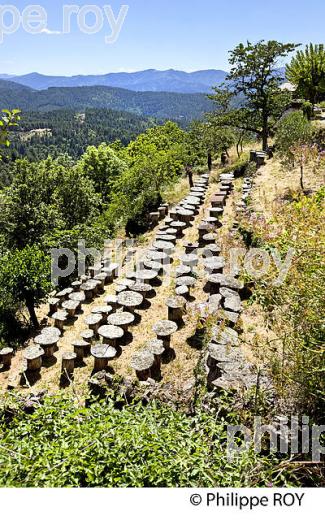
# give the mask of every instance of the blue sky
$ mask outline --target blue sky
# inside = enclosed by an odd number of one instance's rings
[[[14,34],[3,35],[3,42],[0,46],[0,73],[10,73],[23,74],[35,71],[45,74],[103,74],[108,72],[141,70],[149,68],[165,69],[172,68],[189,71],[210,68],[227,69],[227,51],[243,40],[276,39],[280,41],[306,43],[312,41],[316,43],[324,42],[325,24],[325,0],[274,0],[268,2],[261,0],[124,0],[94,0],[88,1],[35,0],[31,3],[42,5],[48,13],[47,27],[40,34],[28,34],[21,26]],[[104,5],[111,5],[116,19],[122,4],[127,4],[129,9],[117,40],[114,44],[105,44],[104,38],[112,33],[107,17],[103,16],[104,24],[102,30],[92,35],[82,33],[78,27],[75,14],[71,16],[71,33],[62,35],[63,5],[74,4],[81,7],[95,4],[101,13]],[[7,13],[0,16],[0,29],[11,24],[14,18]],[[20,14],[29,3],[25,1],[12,0],[7,4],[14,5]],[[87,25],[92,26],[96,20],[93,14],[86,18]]]

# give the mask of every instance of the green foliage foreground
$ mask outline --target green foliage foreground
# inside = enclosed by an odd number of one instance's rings
[[[287,484],[285,477],[280,470],[272,465],[272,460],[250,452],[241,454],[233,462],[227,461],[226,440],[226,426],[223,420],[205,412],[200,412],[193,418],[153,401],[146,407],[140,404],[126,406],[118,411],[111,402],[96,402],[87,408],[78,407],[71,398],[63,397],[51,397],[30,416],[19,412],[9,424],[3,421],[0,436],[0,486],[13,487],[171,487],[258,486]]]

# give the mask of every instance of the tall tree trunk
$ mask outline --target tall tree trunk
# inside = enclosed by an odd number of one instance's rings
[[[263,113],[263,119],[262,138],[262,143],[263,151],[267,151],[268,145],[268,117],[267,113]]]
[[[210,152],[208,154],[208,168],[210,172],[212,169],[212,156]]]
[[[190,189],[194,187],[193,176],[193,171],[191,167],[190,166],[186,166],[186,173],[188,178],[189,184]]]
[[[39,328],[39,323],[36,315],[35,308],[34,298],[32,295],[28,294],[26,295],[25,296],[25,300],[26,304],[30,317],[32,323],[35,329]]]

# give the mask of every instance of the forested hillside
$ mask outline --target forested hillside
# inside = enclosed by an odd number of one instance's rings
[[[100,86],[65,88],[50,88],[46,90],[36,91],[10,81],[0,80],[0,96],[3,106],[10,108],[18,107],[25,111],[38,111],[43,112],[64,109],[84,110],[88,108],[100,108],[131,112],[137,115],[146,116],[162,119],[170,119],[179,121],[185,124],[194,119],[199,119],[212,108],[212,102],[203,94],[186,94],[166,92],[136,92],[123,89]]]
[[[112,143],[118,140],[125,146],[138,135],[154,124],[155,120],[123,112],[104,109],[87,109],[83,112],[77,112],[73,110],[60,110],[49,112],[26,112],[22,114],[19,126],[12,134],[12,145],[7,155],[8,158],[26,157],[32,160],[44,159],[49,155],[56,157],[60,154],[67,154],[73,158],[79,158],[86,150],[87,146],[92,145],[97,146],[103,142]]]

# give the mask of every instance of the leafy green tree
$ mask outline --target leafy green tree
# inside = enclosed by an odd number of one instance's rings
[[[285,57],[297,47],[293,43],[284,44],[273,40],[266,42],[262,40],[255,45],[249,42],[245,45],[240,43],[230,54],[229,62],[232,67],[227,79],[231,86],[216,88],[215,95],[210,96],[217,105],[217,118],[219,125],[233,127],[256,134],[262,138],[263,148],[266,151],[268,144],[268,138],[273,125],[281,114],[288,101],[288,93],[281,91],[280,84],[283,80],[277,71],[279,58]],[[241,104],[238,108],[239,100]]]
[[[311,141],[313,133],[313,129],[311,124],[303,114],[301,111],[297,111],[291,113],[282,119],[278,124],[276,129],[275,144],[278,151],[283,155],[286,160],[293,163],[294,159],[294,155],[292,153],[292,147],[296,145],[307,144]]]
[[[39,325],[35,310],[36,306],[45,301],[52,288],[50,275],[51,271],[51,260],[49,255],[44,253],[37,245],[28,246],[21,250],[14,250],[5,254],[1,259],[0,270],[0,291],[3,295],[19,305],[25,305],[29,313],[30,319],[34,327],[38,328]]]
[[[207,162],[208,167],[211,171],[212,163],[212,159],[217,155],[223,152],[228,153],[229,148],[235,144],[235,134],[233,129],[220,127],[213,117],[210,117],[207,122],[196,121],[192,123],[190,130],[188,133],[189,161],[195,164],[198,161],[202,161]]]
[[[54,199],[66,229],[71,229],[76,226],[85,223],[94,217],[98,216],[101,199],[100,195],[96,192],[93,182],[83,173],[81,169],[77,167],[67,168],[58,184],[54,193]]]
[[[131,220],[146,223],[147,214],[161,202],[163,188],[173,183],[183,173],[187,158],[186,135],[175,123],[168,122],[164,125],[155,127],[142,134],[125,148],[119,151],[119,156],[129,167],[117,178],[112,189],[112,198],[109,210],[109,220],[114,220],[121,225],[125,225]]]
[[[314,45],[311,43],[305,47],[305,51],[298,51],[290,63],[286,68],[286,75],[288,80],[297,87],[297,93],[315,105],[317,103],[325,99],[325,49],[324,44]]]
[[[44,234],[63,224],[61,219],[59,210],[54,201],[54,193],[66,169],[50,159],[37,163],[31,163],[26,160],[18,160],[13,167],[13,180],[11,185],[3,191],[0,201],[0,234],[4,235],[7,246],[11,248],[20,248],[37,243],[41,243]]]
[[[4,146],[9,147],[10,143],[8,136],[9,131],[14,127],[18,125],[18,121],[20,120],[20,112],[17,108],[11,111],[4,109],[2,111],[2,117],[0,120],[0,147]],[[1,154],[0,157],[1,160]]]
[[[111,147],[103,143],[98,147],[92,146],[88,147],[86,153],[81,158],[79,162],[79,166],[81,170],[94,184],[97,193],[101,194],[104,202],[108,203],[112,195],[112,187],[114,183],[125,171],[127,167],[124,161],[119,158]]]

